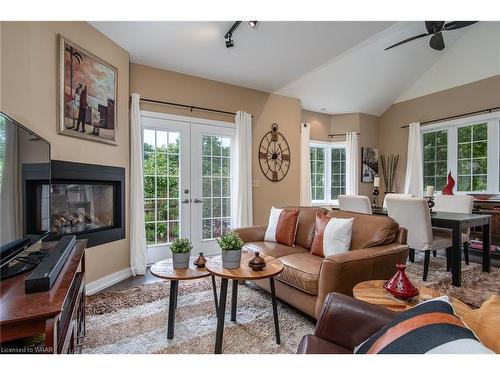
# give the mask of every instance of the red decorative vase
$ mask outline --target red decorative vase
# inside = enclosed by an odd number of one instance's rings
[[[455,186],[455,182],[451,174],[451,171],[450,171],[447,178],[447,185],[443,188],[442,193],[444,195],[454,195],[453,192],[453,187]]]
[[[396,264],[397,272],[390,280],[384,283],[384,288],[391,294],[395,297],[402,300],[407,300],[412,298],[419,294],[418,290],[414,286],[409,279],[405,273],[406,265],[402,264]]]

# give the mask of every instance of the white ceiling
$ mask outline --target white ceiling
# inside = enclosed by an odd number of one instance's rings
[[[464,52],[492,50],[491,54],[499,51],[484,43],[484,34],[489,35],[488,40],[495,40],[499,46],[500,22],[476,24],[465,29],[446,32],[444,36],[446,47],[444,51],[434,51],[428,45],[427,37],[387,51],[384,48],[401,40],[426,31],[423,22],[268,22],[260,22],[256,30],[251,30],[244,21],[233,35],[235,47],[227,49],[224,44],[224,35],[233,22],[91,22],[91,24],[129,52],[132,62],[156,67],[260,90],[300,98],[304,109],[329,113],[342,113],[359,112],[380,115],[394,102],[452,87],[459,81],[465,83],[483,78],[486,73],[500,74],[500,66],[489,63],[483,68],[484,61],[477,61],[473,69],[464,69],[469,72],[464,78],[463,69],[450,69],[446,71],[457,73],[442,76],[437,80],[432,77],[445,68],[433,69],[439,61],[446,61],[445,67],[461,64],[462,59],[445,59],[444,56],[459,56]]]

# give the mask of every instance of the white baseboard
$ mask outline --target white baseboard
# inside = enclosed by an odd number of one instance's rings
[[[131,268],[127,268],[122,270],[121,270],[90,283],[86,284],[86,295],[91,295],[96,293],[106,288],[115,284],[132,276]]]

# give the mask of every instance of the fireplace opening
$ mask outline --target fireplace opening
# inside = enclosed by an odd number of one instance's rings
[[[79,233],[86,233],[92,231],[107,229],[114,227],[114,186],[111,184],[96,184],[57,183],[52,184],[51,221],[51,231],[60,235]]]
[[[51,179],[52,183],[50,187],[47,181],[40,180],[30,173],[29,165],[23,166],[23,177],[25,189],[25,226],[27,234],[43,233],[50,229],[50,239],[57,239],[64,235],[75,234],[78,239],[87,239],[90,247],[125,238],[125,219],[124,169],[119,167],[86,164],[53,160],[51,164]]]

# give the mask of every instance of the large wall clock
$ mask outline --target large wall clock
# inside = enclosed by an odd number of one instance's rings
[[[278,126],[275,122],[270,129],[272,130],[265,134],[260,143],[259,148],[259,159],[260,167],[265,176],[271,181],[276,182],[280,181],[287,175],[290,165],[290,151],[288,143],[283,134],[278,131]]]

